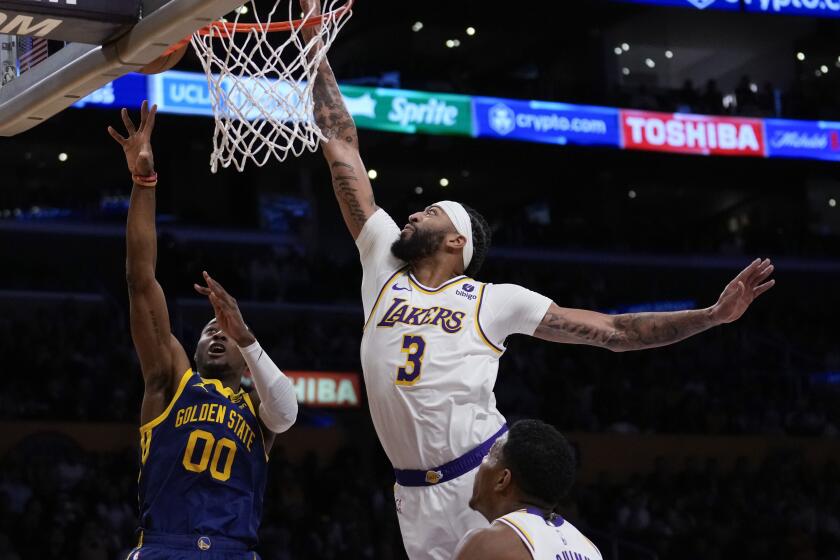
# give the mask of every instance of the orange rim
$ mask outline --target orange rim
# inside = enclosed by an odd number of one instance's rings
[[[332,11],[307,19],[300,19],[289,21],[277,22],[267,25],[259,23],[237,23],[217,21],[196,31],[199,35],[207,36],[212,34],[227,38],[236,33],[246,33],[255,30],[274,32],[289,31],[293,29],[313,27],[321,24],[326,20],[339,17],[351,9],[354,4],[355,0],[348,0],[345,5]],[[168,56],[187,45],[192,40],[190,35],[177,43],[169,47],[160,57]]]
[[[321,24],[326,20],[339,17],[352,8],[355,0],[348,0],[345,5],[329,12],[307,19],[300,19],[289,21],[276,22],[267,25],[260,23],[237,23],[217,21],[197,31],[197,33],[203,36],[207,36],[214,32],[218,33],[222,36],[228,36],[233,33],[245,33],[253,31],[275,32],[288,31],[295,29],[313,27]]]

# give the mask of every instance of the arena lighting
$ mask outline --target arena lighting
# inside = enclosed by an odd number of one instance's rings
[[[805,54],[802,52],[797,52],[796,57],[799,61],[804,61],[805,59]]]
[[[421,21],[416,21],[412,26],[412,31],[417,32],[421,31],[423,29],[424,25]]]
[[[440,186],[443,187],[447,187],[449,184],[449,180],[446,178],[441,178],[439,182]]]
[[[817,77],[821,77],[822,75],[822,73],[818,68],[815,72],[815,76]]]
[[[758,89],[758,88],[757,84],[753,83],[750,83],[749,88],[751,92],[756,93],[757,93]]]
[[[674,53],[670,50],[666,50],[665,53],[665,57],[669,59],[672,59],[674,55]]]
[[[378,177],[378,173],[375,169],[372,169],[368,170],[368,177],[372,180],[376,179]]]
[[[629,51],[630,47],[628,43],[622,43],[621,46],[622,50],[626,52]]]
[[[630,75],[630,69],[626,67],[622,68],[622,73],[625,77],[626,76]]]
[[[827,66],[825,65],[821,65],[820,69],[823,74],[827,73],[829,70]]]
[[[58,155],[58,160],[63,163],[64,162],[66,162],[69,158],[68,154],[63,152]]]
[[[632,190],[629,190],[627,194],[630,199],[635,199],[637,196],[637,194],[635,190],[631,189]]]
[[[650,68],[654,68],[655,66],[655,60],[654,62],[651,58],[647,58],[645,61],[645,64]]]
[[[424,190],[423,189],[421,186],[417,186],[414,190],[415,194],[420,195],[422,194]]]
[[[728,94],[723,97],[723,104],[725,108],[729,109],[729,108],[737,105],[736,100],[737,102],[736,96],[733,94]]]
[[[615,47],[614,52],[617,55],[621,55],[624,51],[620,48],[622,47]]]
[[[452,40],[450,39],[445,42],[446,47],[450,48],[454,48],[455,46],[455,42]]]
[[[469,36],[473,36],[476,34],[476,30],[475,28],[470,26],[466,28],[466,34]]]
[[[832,198],[830,198],[828,202],[828,205],[833,208],[837,206],[837,202],[836,199]]]

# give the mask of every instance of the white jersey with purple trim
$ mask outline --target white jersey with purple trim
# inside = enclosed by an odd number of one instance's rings
[[[496,519],[494,523],[501,523],[511,528],[528,550],[534,560],[602,560],[601,554],[595,545],[570,523],[559,516],[547,521],[538,513],[522,509]]]
[[[506,420],[497,409],[493,390],[506,338],[513,333],[533,334],[552,301],[520,286],[486,284],[464,276],[455,277],[437,287],[424,286],[411,273],[406,264],[392,256],[391,245],[400,237],[400,229],[382,209],[369,218],[356,241],[363,267],[362,296],[366,321],[361,347],[361,358],[372,419],[385,452],[395,468],[425,470],[448,463],[476,447],[498,431]]]

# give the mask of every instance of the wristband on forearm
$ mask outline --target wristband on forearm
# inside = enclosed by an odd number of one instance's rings
[[[158,180],[158,176],[156,172],[151,175],[144,176],[133,174],[132,179],[135,184],[139,186],[146,187],[156,187]]]

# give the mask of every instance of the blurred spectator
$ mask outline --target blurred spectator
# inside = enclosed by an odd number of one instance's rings
[[[612,482],[602,477],[590,482],[579,482],[558,511],[592,536],[607,559],[616,545],[622,559],[662,558],[759,559],[774,554],[795,558],[840,560],[840,470],[834,462],[815,468],[788,454],[778,454],[754,466],[742,461],[724,470],[714,460],[703,463],[689,459],[682,467],[674,468],[661,459],[651,472]],[[278,448],[273,455],[269,476],[259,551],[264,560],[331,559],[348,558],[387,560],[404,558],[393,502],[393,478],[380,451],[346,447],[325,463],[311,455],[292,464]],[[61,494],[53,491],[53,480],[59,477],[60,454],[42,450],[34,455],[23,446],[0,459],[0,477],[13,478],[21,461],[31,466],[26,475],[35,491],[24,504],[24,516],[4,522],[0,535],[0,559],[13,560],[64,558],[71,560],[99,560],[123,558],[136,540],[136,460],[123,453],[98,455],[76,452],[80,463],[87,466],[83,477]],[[103,503],[119,499],[121,505],[103,508]],[[109,488],[107,498],[102,496],[103,485]]]

